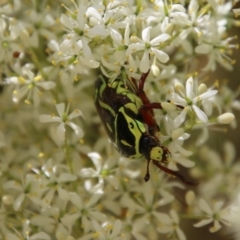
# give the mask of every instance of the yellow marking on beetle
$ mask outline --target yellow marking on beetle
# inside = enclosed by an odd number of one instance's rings
[[[157,146],[157,147],[152,148],[151,152],[150,153],[150,159],[161,161],[162,159],[163,152],[164,152],[162,148]]]
[[[111,127],[107,121],[106,125],[108,130],[112,133],[113,133],[113,131]]]
[[[133,147],[133,146],[124,140],[120,140],[121,143],[126,146]]]
[[[116,115],[114,111],[109,105],[104,103],[105,102],[99,101],[99,105],[103,108],[109,110],[114,117],[116,116],[114,115]]]

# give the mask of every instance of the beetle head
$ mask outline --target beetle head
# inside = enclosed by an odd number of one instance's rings
[[[140,144],[140,148],[142,153],[146,158],[146,159],[150,159],[158,161],[165,162],[167,161],[167,155],[170,154],[169,150],[165,147],[160,145],[153,137],[149,136],[144,136]]]

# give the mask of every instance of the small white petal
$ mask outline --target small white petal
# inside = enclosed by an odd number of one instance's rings
[[[92,59],[82,58],[84,57],[79,56],[79,59],[81,63],[88,67],[93,68],[98,68],[100,65],[100,63]]]
[[[181,97],[185,97],[185,93],[184,95],[185,91],[185,88],[182,83],[181,83],[177,81],[174,83],[174,89],[177,94],[181,95]]]
[[[36,85],[46,90],[48,90],[53,89],[56,85],[57,84],[51,81],[46,81],[44,82],[37,82]]]
[[[81,40],[82,41],[82,45],[83,55],[86,59],[91,60],[93,58],[91,50],[88,44],[88,43],[87,39],[83,37]]]
[[[176,212],[176,210],[175,212],[172,208],[170,211],[170,215],[175,223],[179,223],[179,218]]]
[[[72,128],[77,136],[80,138],[82,138],[84,134],[82,129],[77,125],[71,122],[67,122],[69,123],[65,123]]]
[[[178,127],[185,121],[187,113],[188,113],[189,107],[185,107],[181,112],[174,120],[174,126],[177,128]]]
[[[207,54],[211,52],[213,48],[213,47],[207,44],[204,44],[200,45],[195,48],[195,52],[199,54]]]
[[[101,232],[101,228],[99,224],[96,220],[93,220],[92,223],[96,232]]]
[[[175,145],[176,150],[180,152],[182,155],[187,157],[191,155],[192,155],[192,151],[189,151],[185,149],[178,144]]]
[[[79,29],[83,31],[84,29],[85,24],[86,20],[86,18],[85,14],[87,9],[86,8],[83,4],[79,5],[80,7],[78,9],[78,13],[77,17],[78,25]]]
[[[74,224],[80,216],[80,213],[76,213],[69,215],[65,215],[65,216],[61,218],[61,223],[68,228],[69,232],[71,232],[71,230]],[[64,240],[70,240],[69,236],[68,238],[61,239]],[[72,239],[74,240],[74,238]],[[59,240],[61,240],[60,238]]]
[[[93,194],[92,196],[86,205],[89,209],[91,207],[95,205],[96,205],[96,204],[99,200],[102,195],[100,194]]]
[[[62,117],[63,114],[65,110],[65,104],[63,103],[59,103],[61,104],[56,104],[55,106],[60,117]]]
[[[210,232],[213,233],[219,230],[219,228],[220,230],[222,226],[220,225],[219,221],[215,220],[214,222],[214,226],[210,228]]]
[[[150,34],[151,26],[148,27],[144,29],[143,28],[142,34],[142,38],[144,42],[149,43],[150,41]]]
[[[219,92],[216,90],[211,90],[209,91],[208,91],[194,98],[193,101],[195,103],[198,101],[206,99],[211,97],[217,94]]]
[[[111,36],[115,43],[120,46],[123,44],[122,41],[122,36],[117,30],[113,29],[112,30],[110,33]]]
[[[207,116],[210,116],[212,114],[213,108],[212,102],[206,99],[207,100],[203,100],[202,103],[202,105],[203,109]]]
[[[98,175],[98,172],[91,168],[85,168],[80,171],[80,176],[83,177],[98,177],[99,173]]]
[[[60,183],[65,182],[69,182],[74,181],[78,178],[74,175],[69,173],[63,173],[59,176],[58,181]]]
[[[141,43],[133,43],[129,45],[127,50],[126,52],[126,56],[128,56],[133,53],[137,51],[140,51],[145,49],[145,45]]]
[[[122,227],[122,223],[121,220],[117,219],[114,223],[113,228],[111,235],[112,240],[113,239],[117,237],[117,236],[120,232]]]
[[[69,17],[64,14],[61,14],[60,18],[60,22],[66,27],[70,29],[72,29],[73,25],[72,26],[72,22]]]
[[[102,18],[100,14],[97,10],[98,9],[93,8],[95,7],[90,7],[87,9],[87,13],[86,14],[95,18],[99,21],[101,22],[102,20]]]
[[[15,201],[13,205],[13,209],[16,211],[18,211],[20,208],[22,203],[25,198],[25,194],[20,194]]]
[[[28,86],[26,85],[20,89],[13,92],[13,100],[14,102],[18,102],[26,95],[29,90]]]
[[[3,187],[7,189],[14,189],[18,191],[22,191],[23,187],[17,182],[13,180],[9,181],[8,181],[3,184]]]
[[[185,167],[188,168],[190,168],[194,166],[196,164],[194,162],[184,158],[182,158],[178,161],[179,163],[180,164]]]
[[[45,240],[51,240],[50,236],[44,232],[40,232],[38,233],[33,235],[28,239],[35,240],[40,240],[38,239]]]
[[[179,228],[176,229],[176,230],[178,237],[179,240],[186,240],[187,239],[183,231]]]
[[[44,123],[51,122],[62,122],[61,118],[59,117],[49,115],[43,114],[39,116],[39,121]]]
[[[193,78],[192,77],[188,78],[188,79],[186,83],[186,96],[190,99],[192,100],[193,98],[194,93],[193,92]]]
[[[79,116],[82,116],[83,118],[83,115],[81,111],[77,109],[75,109],[72,113],[68,115],[68,119],[70,120]]]
[[[213,211],[215,212],[219,212],[223,205],[224,205],[224,201],[218,201],[214,204]]]
[[[57,137],[58,137],[60,141],[64,141],[65,137],[65,125],[63,122],[61,123],[60,124],[57,128],[56,131]]]
[[[172,99],[171,99],[174,104],[178,104],[182,106],[186,106],[187,104],[186,100],[177,94],[178,93],[173,92],[172,95]]]
[[[83,206],[82,200],[78,194],[74,192],[71,192],[70,195],[70,200],[73,204],[79,208],[79,210],[81,210]]]
[[[119,180],[115,177],[111,175],[109,176],[107,176],[107,181],[116,189],[120,188],[119,187]]]
[[[165,33],[162,34],[156,37],[150,41],[151,46],[158,45],[158,44],[167,40],[170,38],[170,35]]]
[[[160,62],[165,63],[169,61],[169,56],[164,52],[155,48],[151,48],[151,51],[154,52],[155,55]]]
[[[170,216],[164,213],[153,212],[154,217],[155,217],[157,218],[159,222],[164,223],[166,225],[170,225],[172,223],[172,219],[169,217]]]
[[[210,208],[208,204],[204,199],[200,199],[199,204],[199,205],[201,209],[202,210],[208,214],[209,215],[213,214],[212,213],[212,209]]]
[[[208,118],[204,112],[198,107],[196,105],[192,105],[192,107],[198,118],[200,120],[204,123],[207,123],[208,122]]]
[[[207,220],[203,220],[193,225],[195,227],[201,227],[207,225],[213,221],[212,219],[205,219]]]
[[[149,53],[149,52],[147,49],[144,53],[140,63],[140,71],[144,73],[145,73],[149,70],[150,66]]]
[[[174,129],[171,135],[172,139],[177,139],[183,135],[184,131],[184,129],[182,128],[176,128],[178,129]]]
[[[60,187],[58,189],[58,194],[59,198],[63,200],[63,201],[67,201],[66,202],[70,200],[70,196],[68,191]]]

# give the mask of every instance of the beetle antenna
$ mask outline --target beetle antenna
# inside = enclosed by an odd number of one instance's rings
[[[161,170],[178,178],[184,183],[189,185],[193,185],[195,186],[199,184],[197,183],[195,183],[191,181],[189,181],[183,177],[180,173],[177,172],[167,168],[168,167],[165,167],[158,163],[160,162],[156,160],[152,160],[154,165],[156,166]]]
[[[148,160],[147,161],[147,169],[144,179],[146,183],[150,178],[149,167],[149,166],[151,159],[150,159]]]

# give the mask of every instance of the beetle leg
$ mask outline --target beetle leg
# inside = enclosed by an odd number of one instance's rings
[[[198,183],[195,183],[191,181],[189,181],[183,177],[180,173],[177,172],[167,168],[167,167],[162,166],[159,162],[160,161],[154,160],[152,160],[154,165],[158,167],[161,170],[178,178],[184,183],[190,185],[198,185]]]
[[[147,72],[142,74],[140,79],[138,88],[140,92],[145,91],[143,90],[144,88],[145,81],[150,71],[150,68]]]
[[[145,105],[141,106],[141,109],[145,110],[144,109],[146,110],[147,108],[148,110],[151,109],[163,109],[162,105],[160,104],[162,103],[153,102],[152,103],[144,104]]]
[[[149,167],[149,166],[151,159],[149,160],[147,160],[147,168],[146,173],[144,179],[146,183],[150,178]]]

